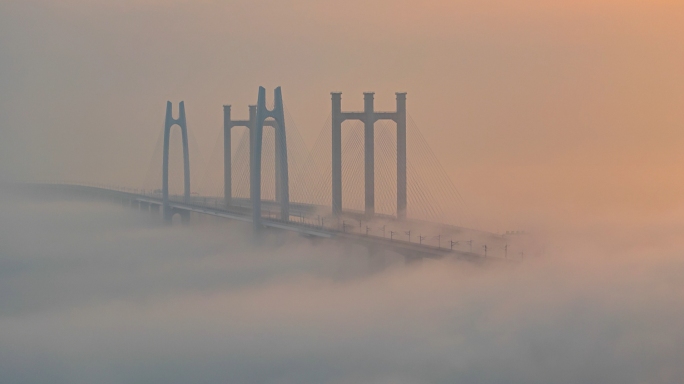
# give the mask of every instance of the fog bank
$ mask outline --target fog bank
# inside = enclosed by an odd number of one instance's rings
[[[684,308],[682,247],[650,248],[649,244],[619,246],[606,236],[602,242],[588,236],[550,239],[546,257],[529,258],[521,264],[479,266],[447,258],[410,265],[388,255],[380,268],[363,250],[329,243],[313,244],[301,239],[276,234],[256,249],[248,238],[249,228],[238,224],[200,223],[185,227],[162,227],[155,218],[117,206],[63,201],[36,202],[3,200],[0,238],[0,382],[88,383],[92,382],[369,383],[441,383],[464,382],[497,383],[671,383],[683,380],[684,334],[681,325]]]

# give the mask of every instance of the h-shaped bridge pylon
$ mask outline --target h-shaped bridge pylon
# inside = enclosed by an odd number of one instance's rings
[[[281,209],[280,216],[281,220],[289,220],[289,185],[286,138],[284,111],[281,88],[277,87],[274,92],[274,107],[271,111],[266,108],[265,89],[260,86],[257,104],[249,106],[249,120],[231,120],[231,105],[224,105],[224,198],[226,206],[230,206],[232,199],[232,149],[231,132],[233,127],[245,127],[249,129],[250,155],[250,196],[252,203],[254,226],[258,229],[261,219],[261,168],[263,133],[263,126],[273,127],[275,131],[275,154],[276,200],[279,204]]]
[[[332,97],[332,206],[333,214],[342,215],[342,141],[341,137],[342,123],[346,120],[359,120],[364,123],[365,205],[365,214],[369,219],[375,215],[375,198],[374,123],[379,120],[391,120],[396,123],[397,151],[397,219],[406,219],[407,197],[406,154],[406,93],[396,93],[396,112],[375,112],[374,107],[374,93],[367,91],[364,95],[364,112],[342,112],[341,105],[341,93],[331,93]]]

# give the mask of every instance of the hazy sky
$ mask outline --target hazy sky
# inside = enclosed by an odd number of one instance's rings
[[[684,139],[684,5],[678,1],[502,1],[171,1],[13,0],[0,2],[0,125],[5,136],[2,142],[2,175],[95,181],[137,187],[142,183],[163,121],[165,101],[186,101],[190,127],[205,158],[220,134],[223,104],[234,104],[234,115],[246,117],[246,106],[255,102],[257,86],[282,86],[287,106],[309,146],[313,144],[330,110],[330,91],[342,91],[344,109],[361,109],[363,91],[375,91],[378,108],[393,109],[395,91],[408,91],[409,111],[477,217],[491,230],[504,230],[559,219],[567,221],[606,220],[613,222],[640,221],[683,207],[684,183],[678,173]]]

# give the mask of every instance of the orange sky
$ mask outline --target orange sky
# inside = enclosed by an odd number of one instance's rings
[[[231,103],[239,112],[252,102],[258,86],[283,86],[286,104],[308,143],[312,145],[329,111],[329,91],[342,91],[344,109],[362,108],[362,91],[376,91],[376,106],[391,110],[395,91],[408,91],[409,111],[484,228],[498,231],[555,222],[638,222],[667,215],[684,207],[684,177],[680,173],[684,141],[684,3],[673,1],[346,1],[124,1],[116,3],[80,0],[4,2],[0,7],[0,45],[5,53],[0,63],[2,124],[19,146],[3,144],[3,174],[17,173],[16,168],[34,175],[138,184],[144,174],[162,122],[165,100],[186,100],[191,127],[202,151],[211,151],[221,123],[221,105]]]

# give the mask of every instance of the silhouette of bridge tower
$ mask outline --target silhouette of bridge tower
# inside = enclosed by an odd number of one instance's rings
[[[172,115],[172,103],[168,100],[166,111],[164,134],[163,163],[162,187],[163,201],[163,217],[166,222],[170,222],[174,213],[170,207],[169,202],[169,155],[170,133],[171,129],[174,125],[178,125],[181,130],[183,151],[184,169],[184,203],[190,203],[190,173],[189,162],[188,137],[185,110],[183,100],[179,104],[179,112],[178,119],[174,119]],[[189,217],[185,217],[185,214],[180,215],[185,222]]]
[[[249,141],[250,153],[253,144],[252,135],[256,122],[256,115],[257,105],[249,105],[249,120],[231,120],[231,105],[224,105],[224,201],[227,208],[232,204],[232,142],[231,135],[233,127],[246,127],[249,131],[250,136]],[[250,170],[253,168],[251,164],[251,154],[250,157]]]
[[[280,206],[280,220],[289,221],[289,184],[286,137],[285,120],[281,88],[277,87],[274,91],[274,107],[271,111],[267,109],[266,104],[265,87],[259,87],[258,99],[256,109],[256,119],[250,134],[250,194],[252,205],[252,217],[255,230],[261,229],[261,191],[263,130],[263,126],[275,126],[275,158],[276,180],[276,201]],[[274,120],[267,121],[268,117]]]
[[[375,213],[375,196],[374,125],[377,120],[391,120],[396,123],[397,131],[397,219],[406,219],[407,195],[406,160],[406,93],[396,93],[396,112],[375,112],[374,107],[374,93],[368,91],[364,96],[364,112],[342,112],[341,105],[341,93],[331,93],[332,97],[332,206],[333,214],[342,215],[342,138],[341,134],[342,124],[345,120],[359,120],[364,123],[365,215],[370,219]]]
[[[231,105],[224,105],[224,201],[227,208],[232,205],[232,138],[231,132],[233,127],[246,127],[249,131],[249,141],[250,153],[254,141],[252,138],[252,132],[254,132],[256,124],[257,105],[249,105],[249,120],[232,120],[232,110]],[[278,184],[280,169],[276,165],[276,200],[279,201],[280,192],[281,188]],[[272,127],[277,130],[278,125],[276,121],[272,120],[265,120],[263,126]],[[278,153],[283,144],[276,140],[275,147],[276,154]],[[253,168],[251,164],[251,154],[250,157],[250,170]]]

